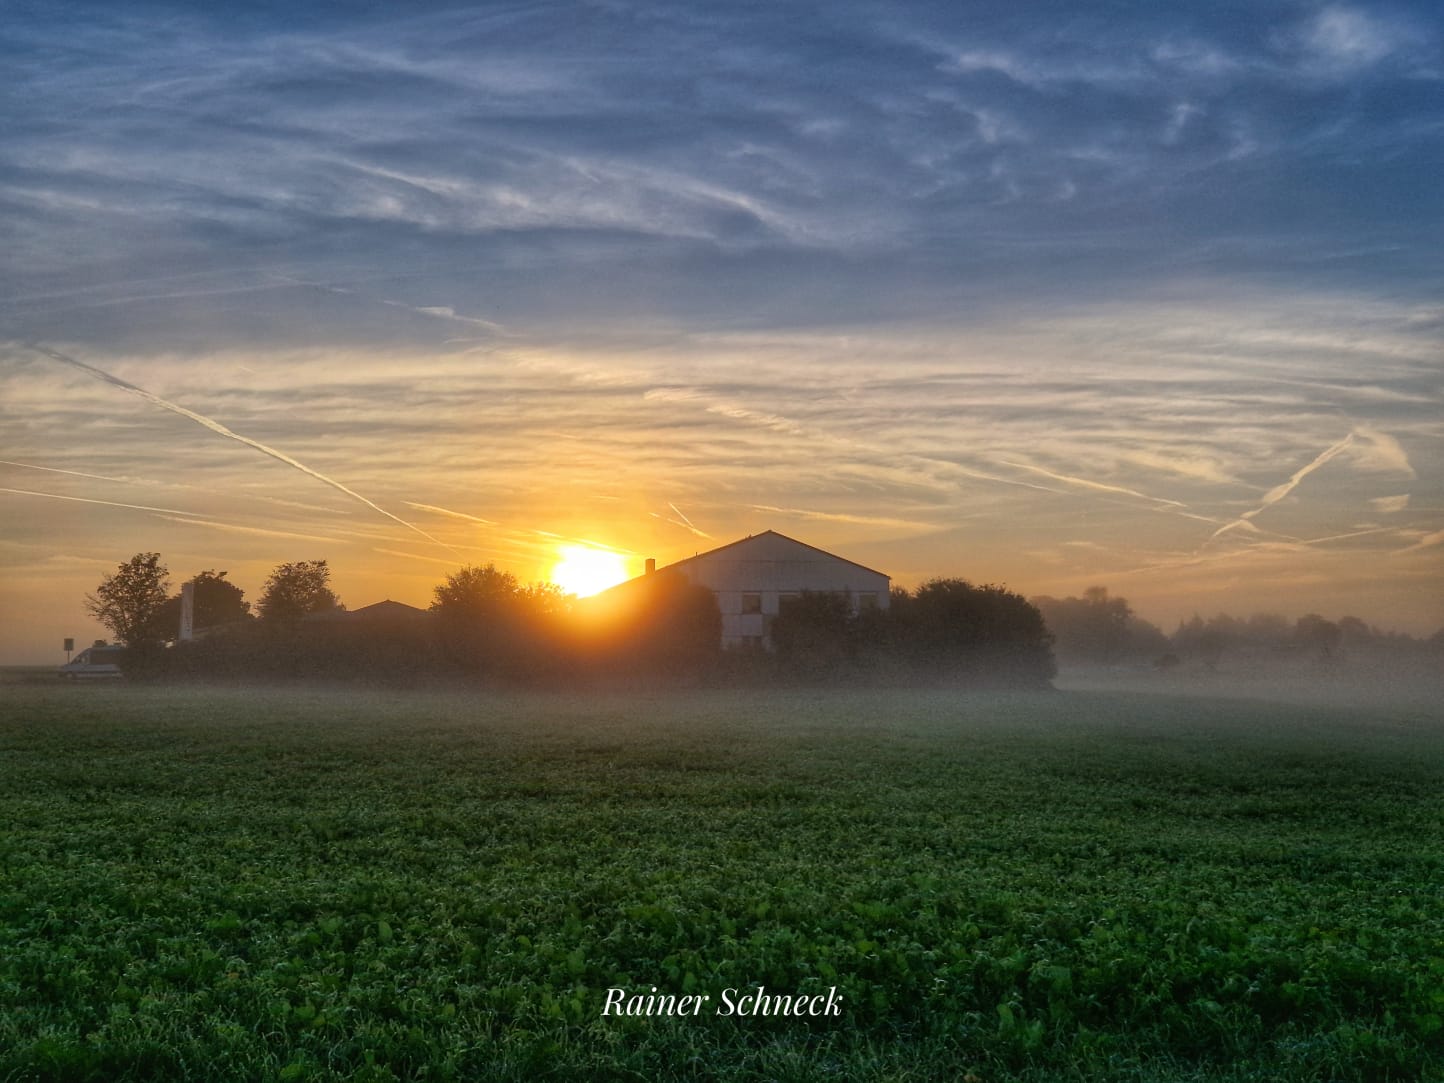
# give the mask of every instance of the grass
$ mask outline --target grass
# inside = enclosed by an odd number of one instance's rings
[[[1371,1080],[1444,1079],[1444,724],[1421,708],[1342,713],[1329,708],[1097,693],[1038,695],[744,693],[575,698],[26,685],[0,688],[0,1079],[590,1079]],[[601,1017],[607,988],[712,994],[758,986],[784,993],[840,992],[844,1015],[835,1019]]]

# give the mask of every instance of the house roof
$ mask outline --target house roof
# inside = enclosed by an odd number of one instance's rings
[[[366,622],[408,620],[429,617],[429,611],[388,599],[353,610],[344,609],[339,607],[306,615],[303,619],[309,622]]]
[[[415,619],[429,616],[429,611],[388,599],[348,612],[349,620],[374,620]]]
[[[769,529],[757,535],[750,535],[744,538],[672,563],[659,570],[675,568],[707,558],[714,557],[727,551],[765,537],[770,536],[787,542],[829,559],[853,566],[867,572],[890,579],[888,575],[861,564]]]

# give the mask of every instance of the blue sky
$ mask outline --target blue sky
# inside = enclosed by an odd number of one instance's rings
[[[0,92],[0,604],[45,618],[0,654],[48,657],[58,634],[90,634],[78,598],[133,551],[159,549],[177,576],[222,566],[253,595],[275,562],[326,556],[352,605],[390,596],[419,603],[458,561],[493,561],[527,579],[545,578],[558,539],[584,539],[663,563],[768,526],[836,550],[911,583],[942,573],[1058,595],[1103,582],[1163,624],[1197,610],[1349,613],[1421,633],[1444,624],[1441,385],[1444,381],[1444,22],[1432,4],[583,4],[204,6],[12,4],[0,34],[7,80]]]

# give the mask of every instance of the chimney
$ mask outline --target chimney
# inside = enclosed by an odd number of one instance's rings
[[[194,604],[195,582],[191,580],[184,583],[181,589],[181,610],[178,634],[178,641],[188,641],[194,638]]]
[[[646,558],[645,563],[645,574],[650,575],[654,573],[656,569],[656,562],[655,558]]]

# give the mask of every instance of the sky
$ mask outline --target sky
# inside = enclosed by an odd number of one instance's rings
[[[886,572],[905,588],[940,575],[1060,597],[1102,584],[1166,630],[1195,612],[1355,615],[1381,627],[1428,635],[1444,624],[1444,17],[1434,3],[851,3],[135,4],[9,3],[0,36],[0,665],[62,661],[61,637],[102,638],[83,597],[132,553],[157,550],[178,582],[204,569],[223,570],[254,599],[275,564],[326,558],[342,601],[430,603],[432,588],[461,565],[493,563],[527,581],[547,580],[564,544],[617,551],[634,573],[770,528]]]

